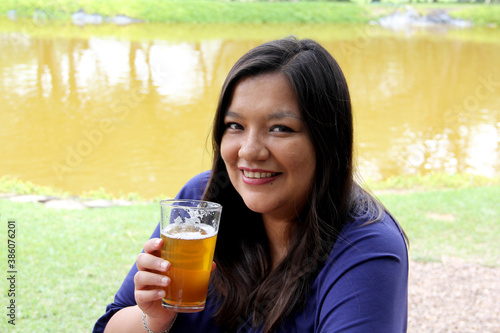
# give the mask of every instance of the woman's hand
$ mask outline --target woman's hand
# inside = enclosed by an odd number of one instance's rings
[[[144,253],[139,254],[136,261],[138,271],[134,277],[135,289],[135,298],[138,306],[146,315],[148,325],[152,331],[162,331],[168,328],[176,314],[175,312],[163,308],[162,303],[162,299],[165,295],[165,289],[171,282],[170,278],[164,275],[170,268],[170,262],[161,258],[161,249],[163,245],[163,240],[159,238],[152,238],[145,243],[144,248]],[[212,264],[212,272],[215,270],[216,266],[214,262]]]
[[[161,331],[169,327],[176,313],[162,308],[162,299],[165,295],[165,289],[170,283],[170,278],[164,275],[170,268],[170,263],[166,260],[161,258],[161,249],[163,244],[163,240],[159,238],[152,238],[144,244],[144,253],[139,254],[137,258],[136,263],[138,270],[134,278],[135,288],[135,298],[138,306],[146,315],[148,325],[152,331]]]

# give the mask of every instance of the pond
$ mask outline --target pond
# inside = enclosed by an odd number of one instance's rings
[[[221,85],[231,66],[247,50],[265,41],[289,35],[318,40],[337,58],[348,80],[354,107],[357,167],[363,179],[382,180],[395,175],[425,174],[430,172],[479,174],[486,176],[500,176],[500,30],[496,28],[444,29],[410,29],[394,31],[371,25],[187,25],[138,24],[124,27],[109,25],[79,27],[62,23],[36,24],[30,21],[12,21],[3,18],[0,22],[0,126],[0,176],[8,175],[37,184],[52,186],[76,194],[101,188],[114,194],[135,192],[146,198],[173,196],[190,177],[210,167],[210,127]]]

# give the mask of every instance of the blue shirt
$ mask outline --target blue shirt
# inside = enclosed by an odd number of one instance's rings
[[[405,240],[398,225],[389,214],[385,213],[381,221],[365,225],[367,221],[363,218],[357,218],[344,226],[328,258],[311,287],[304,308],[284,321],[280,327],[279,332],[288,333],[320,332],[337,333],[393,333],[406,332],[407,318],[408,257]],[[184,332],[223,333],[222,329],[217,326],[212,316],[216,308],[213,300],[208,297],[205,309],[201,313],[179,314],[170,332]],[[133,277],[137,271],[135,263],[115,296],[114,302],[108,305],[105,313],[96,323],[93,332],[102,332],[112,315],[122,308],[135,305]],[[192,178],[176,196],[180,199],[200,199],[209,178],[209,171]],[[246,322],[237,333],[261,332],[261,328],[252,327],[250,318],[246,318],[241,321]],[[160,237],[159,224],[151,237]]]

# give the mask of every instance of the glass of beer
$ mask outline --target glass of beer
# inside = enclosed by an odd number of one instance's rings
[[[171,263],[170,269],[165,275],[170,277],[172,283],[165,289],[166,294],[162,302],[164,308],[178,312],[196,312],[204,310],[212,265],[222,206],[216,203],[199,200],[162,200],[160,204],[161,208],[161,237],[164,241],[160,256]]]

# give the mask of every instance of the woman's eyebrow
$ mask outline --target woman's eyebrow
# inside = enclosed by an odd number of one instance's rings
[[[287,118],[294,118],[299,120],[303,120],[302,119],[301,115],[295,112],[286,110],[279,110],[268,115],[267,118],[269,120],[273,120]]]
[[[236,112],[227,110],[224,116],[224,117],[237,118],[242,118],[242,116]]]
[[[267,115],[266,119],[269,120],[277,120],[287,118],[292,118],[300,120],[302,120],[302,119],[301,115],[296,113],[296,112],[285,110],[280,110]],[[244,117],[243,116],[237,112],[228,110],[223,117],[236,118],[240,119]]]

